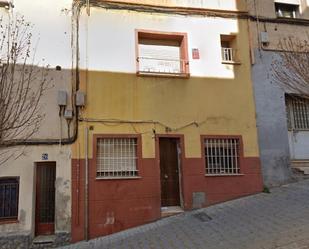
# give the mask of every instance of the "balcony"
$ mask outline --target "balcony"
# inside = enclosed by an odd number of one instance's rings
[[[147,57],[138,57],[137,60],[138,66],[138,70],[137,74],[140,75],[164,76],[179,77],[187,77],[189,76],[188,71],[188,67],[189,63],[188,60],[174,59],[159,58]]]
[[[240,63],[237,59],[237,50],[229,47],[222,47],[221,50],[222,59],[222,63],[227,64],[240,64]]]

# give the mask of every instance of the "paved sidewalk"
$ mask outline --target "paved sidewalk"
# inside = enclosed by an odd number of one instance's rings
[[[270,194],[264,193],[216,205],[203,209],[184,213],[177,216],[166,218],[150,224],[131,229],[115,234],[86,242],[81,242],[64,248],[69,249],[95,248],[106,249],[222,249],[309,249],[309,180],[305,180],[297,183],[290,184],[279,188],[272,189]]]

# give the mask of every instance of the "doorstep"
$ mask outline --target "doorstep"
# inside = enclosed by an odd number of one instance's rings
[[[296,169],[300,171],[305,175],[309,175],[309,160],[291,160],[291,164],[292,168]]]
[[[179,206],[169,206],[167,207],[161,207],[161,215],[162,219],[164,217],[168,217],[170,216],[179,214],[184,212],[184,210]]]
[[[51,244],[55,242],[56,238],[56,236],[54,235],[38,235],[40,236],[36,236],[33,240],[32,243],[35,244]]]

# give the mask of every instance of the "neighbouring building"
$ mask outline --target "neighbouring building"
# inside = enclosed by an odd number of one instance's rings
[[[6,25],[8,20],[24,18],[30,24],[29,28],[32,33],[32,43],[36,53],[34,62],[38,69],[44,65],[50,64],[48,76],[50,89],[46,91],[42,98],[40,110],[45,116],[38,132],[26,141],[18,142],[19,137],[15,137],[19,145],[10,149],[17,158],[13,158],[0,165],[0,248],[23,248],[34,247],[33,238],[38,238],[39,235],[54,235],[42,241],[34,240],[39,248],[41,242],[48,246],[52,243],[59,244],[70,241],[71,225],[71,144],[76,137],[76,110],[73,97],[76,90],[75,64],[73,63],[75,56],[72,51],[76,48],[71,44],[72,40],[71,27],[72,23],[70,11],[72,6],[72,1],[68,0],[56,1],[39,0],[27,1],[23,0],[5,1],[1,0],[0,9],[2,20],[1,25]],[[30,85],[35,87],[38,81],[33,81]],[[25,65],[31,70],[31,63],[29,59],[30,64]],[[2,150],[0,150],[0,157],[3,157]]]
[[[262,191],[263,187],[260,164],[251,68],[246,1],[225,0],[211,1],[126,1],[76,0],[73,8],[77,49],[79,56],[79,84],[86,97],[86,106],[79,111],[78,138],[72,147],[72,240],[77,241],[102,236],[159,219],[170,212],[193,209]]]
[[[309,142],[309,106],[308,101],[294,95],[297,92],[292,92],[283,85],[279,85],[274,83],[271,72],[271,64],[278,58],[278,54],[282,52],[278,45],[280,40],[291,37],[295,37],[304,40],[308,39],[307,33],[309,22],[309,0],[251,0],[247,2],[250,15],[250,29],[253,61],[252,74],[256,104],[257,120],[260,154],[264,180],[264,183],[269,186],[278,185],[288,182],[292,176],[292,168],[297,168],[308,174],[309,172],[309,152],[308,148]]]

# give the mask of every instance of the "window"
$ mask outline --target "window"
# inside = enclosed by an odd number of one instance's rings
[[[13,177],[9,177],[11,178],[0,178],[0,220],[5,219],[17,219],[18,215],[18,205],[19,185],[19,178]]]
[[[275,8],[277,17],[290,18],[297,18],[297,17],[299,10],[299,5],[294,4],[276,3],[275,4]]]
[[[2,7],[7,8],[12,7],[12,3],[11,3],[7,0],[4,0],[0,1],[0,8],[4,8]]]
[[[182,76],[188,76],[189,73],[186,34],[180,33],[165,33],[142,31],[137,31],[137,43],[138,41],[137,50],[137,60],[138,74],[145,75],[159,75]]]
[[[309,130],[309,100],[298,96],[290,95],[286,95],[287,116],[288,124],[289,129],[298,130]]]
[[[240,142],[238,138],[208,138],[204,140],[205,159],[206,171],[206,175],[221,175],[238,174],[240,173],[239,160]]]
[[[138,175],[137,164],[137,138],[98,138],[97,143],[97,177],[135,177]]]
[[[230,35],[221,35],[221,49],[222,63],[238,63],[237,54],[236,36]]]

